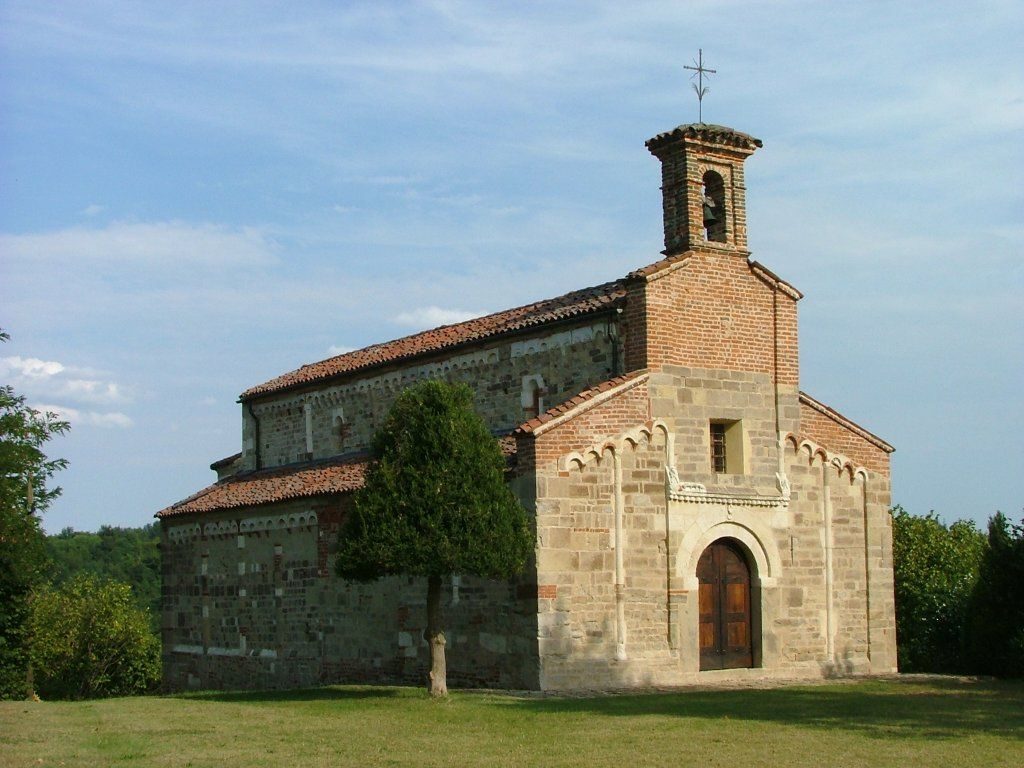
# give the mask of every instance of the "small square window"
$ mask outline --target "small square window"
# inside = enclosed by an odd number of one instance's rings
[[[710,461],[711,471],[717,474],[745,474],[745,460],[742,421],[712,420],[709,426],[710,450]]]
[[[710,430],[711,454],[711,463],[712,471],[718,473],[727,473],[726,434],[726,425],[723,423],[710,423]]]

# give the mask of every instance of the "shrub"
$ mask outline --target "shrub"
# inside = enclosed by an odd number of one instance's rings
[[[981,563],[979,577],[970,601],[970,617],[968,636],[974,671],[1004,677],[1024,677],[1024,525],[1011,525],[1000,512],[988,521],[988,547]]]
[[[969,672],[970,664],[964,640],[971,600],[986,546],[985,536],[969,521],[958,521],[947,527],[932,512],[923,517],[914,516],[898,505],[892,509],[897,641],[900,671],[909,672]]]
[[[39,591],[33,600],[30,624],[32,635],[32,659],[37,690],[45,698],[90,698],[143,693],[153,689],[160,680],[160,644],[151,630],[147,613],[137,608],[129,585],[113,582],[101,582],[93,576],[84,573],[58,588],[48,587]]]

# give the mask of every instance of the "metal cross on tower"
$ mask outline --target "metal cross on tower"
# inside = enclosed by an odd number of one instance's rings
[[[708,89],[704,84],[703,79],[705,74],[713,74],[717,72],[716,70],[703,67],[702,49],[699,49],[699,58],[693,62],[695,66],[684,65],[684,69],[692,70],[696,73],[691,76],[691,80],[697,77],[698,83],[691,83],[698,97],[699,109],[699,122],[702,123],[702,100]]]

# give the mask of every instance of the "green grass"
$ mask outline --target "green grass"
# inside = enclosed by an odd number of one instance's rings
[[[339,687],[276,693],[211,693],[80,702],[0,702],[0,766],[418,766],[614,766],[624,768],[655,766],[913,766],[1024,766],[1024,682],[971,681],[952,679],[877,681],[750,690],[696,691],[586,698],[521,697],[479,692],[454,692],[447,701],[432,701],[417,688]]]

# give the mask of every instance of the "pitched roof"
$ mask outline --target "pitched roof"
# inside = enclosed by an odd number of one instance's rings
[[[632,387],[624,385],[637,384],[646,379],[649,373],[647,369],[640,369],[629,373],[600,383],[559,404],[536,417],[520,425],[512,434],[535,434],[546,424],[569,414],[603,394]]]
[[[880,449],[890,454],[895,452],[895,448],[884,440],[851,420],[829,406],[821,402],[801,390],[799,396],[799,401],[858,435]]]
[[[178,515],[207,512],[273,503],[292,499],[347,492],[361,487],[368,462],[365,456],[350,457],[298,466],[289,466],[239,473],[216,483],[156,513],[156,517],[161,519]]]
[[[763,146],[762,141],[750,135],[725,126],[704,123],[683,124],[669,131],[660,133],[650,139],[645,143],[649,150],[653,151],[674,140],[683,137],[701,140],[717,144],[723,144],[750,151]]]
[[[374,345],[307,365],[248,389],[240,395],[243,400],[317,382],[343,374],[374,367],[524,329],[607,310],[617,305],[625,299],[626,291],[623,281],[614,281],[593,287],[577,290],[564,295],[455,324],[443,326],[391,341]]]
[[[224,479],[158,512],[155,516],[161,519],[178,515],[202,513],[268,504],[300,498],[352,492],[362,487],[369,461],[365,453],[336,459],[239,473]],[[497,438],[501,450],[510,466],[514,465],[516,454],[516,441],[513,435],[504,435]]]

